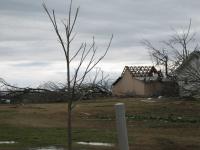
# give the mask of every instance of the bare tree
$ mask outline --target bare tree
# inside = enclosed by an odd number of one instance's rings
[[[32,97],[27,95],[35,95],[39,94],[48,95],[47,93],[55,94],[60,95],[60,92],[52,90],[53,89],[49,89],[40,87],[36,88],[24,87],[19,87],[11,84],[5,81],[4,79],[0,78],[0,100],[3,99],[7,99],[11,100],[12,103],[23,103],[23,97]]]
[[[111,83],[109,77],[109,75],[108,74],[104,74],[106,73],[100,69],[102,68],[94,68],[96,69],[94,74],[92,78],[91,77],[90,82],[85,84],[85,85],[90,92],[89,94],[94,97],[97,96],[107,96],[111,95]]]
[[[144,44],[142,45],[145,45],[150,51],[150,55],[152,59],[152,61],[156,63],[156,65],[160,66],[158,65],[160,65],[164,66],[165,70],[165,75],[168,76],[168,60],[169,62],[168,56],[169,58],[168,54],[169,55],[165,48],[159,49],[155,48],[150,41],[146,40],[145,40],[141,42]]]
[[[178,67],[183,63],[183,61],[187,59],[191,52],[199,50],[199,46],[195,38],[195,33],[192,33],[191,30],[191,18],[190,20],[187,29],[184,29],[179,32],[173,29],[175,33],[167,40],[163,41],[161,41],[161,48],[158,48],[154,46],[153,45],[149,40],[145,40],[142,42],[145,47],[150,50],[150,54],[152,58],[153,61],[156,62],[156,65],[163,65],[165,68],[165,75],[168,76],[169,76],[169,72],[171,73]]]
[[[71,115],[73,106],[73,102],[78,100],[79,99],[85,94],[83,93],[82,92],[81,95],[79,90],[89,72],[104,58],[108,51],[110,47],[112,39],[113,39],[113,34],[110,39],[107,47],[104,52],[101,56],[97,57],[97,49],[98,51],[96,44],[94,36],[92,41],[93,42],[89,45],[85,43],[82,43],[75,53],[72,53],[71,46],[71,45],[75,38],[76,34],[73,33],[74,29],[78,16],[79,12],[79,8],[80,7],[76,8],[75,14],[73,17],[72,10],[72,4],[73,0],[71,0],[69,6],[69,10],[68,12],[66,21],[63,20],[62,23],[64,28],[65,36],[63,36],[63,34],[60,29],[59,31],[57,19],[54,10],[50,11],[45,4],[46,3],[43,3],[43,7],[49,18],[52,24],[59,42],[64,53],[66,65],[67,76],[67,82],[66,91],[70,97],[68,101],[68,150],[72,150],[72,136]],[[73,62],[79,55],[79,61],[78,65],[75,69],[75,72],[72,72],[72,67],[71,65]],[[86,62],[86,67],[82,67]]]

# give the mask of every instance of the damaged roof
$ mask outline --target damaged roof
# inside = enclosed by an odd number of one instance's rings
[[[157,73],[157,74],[159,73],[154,66],[125,66],[123,73],[122,71],[122,76],[127,69],[130,73],[131,73],[133,77],[149,77],[153,76],[153,73]]]
[[[200,59],[200,51],[193,51],[186,60],[184,60],[182,64],[176,69],[175,73],[177,73],[181,72],[181,70],[188,66],[189,62],[194,59],[197,58],[195,59]]]

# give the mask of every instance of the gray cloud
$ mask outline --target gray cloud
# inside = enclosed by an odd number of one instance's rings
[[[74,0],[74,7],[80,6],[80,12],[76,27],[77,37],[73,44],[75,50],[82,41],[91,41],[93,34],[96,38],[97,42],[100,51],[104,50],[110,36],[113,32],[114,36],[111,48],[102,65],[106,69],[120,72],[125,65],[130,65],[151,64],[151,61],[148,55],[148,51],[141,45],[140,40],[147,39],[156,44],[160,41],[168,38],[169,35],[173,33],[171,29],[172,27],[178,30],[187,26],[191,17],[192,21],[192,31],[199,32],[200,30],[200,21],[199,17],[200,11],[199,7],[200,1],[194,0],[154,0],[154,1],[138,0]],[[41,5],[43,1],[41,0],[2,0],[0,3],[0,15],[1,19],[0,24],[0,58],[2,77],[3,77],[21,82],[20,81],[21,76],[25,76],[16,68],[25,68],[27,65],[27,71],[34,73],[34,68],[44,68],[46,72],[40,79],[27,74],[26,85],[29,79],[37,82],[42,82],[42,80],[46,80],[46,76],[52,76],[48,79],[54,79],[59,80],[63,75],[58,76],[59,72],[65,71],[64,57],[61,49],[54,32],[52,26]],[[54,8],[58,17],[58,22],[66,16],[67,9],[65,7],[69,1],[63,0],[44,0],[49,9]],[[16,74],[15,79],[10,75],[14,73]],[[197,42],[200,38],[197,33]],[[50,72],[46,70],[51,66]]]
[[[24,68],[31,67],[45,67],[51,65],[49,63],[45,62],[40,62],[36,61],[38,62],[29,62],[17,63],[13,64],[13,67],[26,67]]]

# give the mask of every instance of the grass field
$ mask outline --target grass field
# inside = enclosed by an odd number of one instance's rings
[[[127,120],[130,150],[200,150],[200,101],[191,101],[172,99],[155,99],[147,100],[144,98],[128,98],[126,99],[109,99],[90,101],[82,101],[78,103],[73,112],[73,139],[75,150],[115,150],[117,146],[112,147],[86,146],[82,146],[75,143],[82,141],[89,142],[99,142],[112,143],[116,145],[117,139],[114,104],[118,102],[124,102],[126,106],[126,114]],[[36,104],[14,105],[0,105],[0,141],[15,141],[18,143],[7,145],[9,144],[0,144],[0,150],[26,150],[31,147],[56,146],[66,147],[67,139],[67,103],[53,103],[51,104]]]

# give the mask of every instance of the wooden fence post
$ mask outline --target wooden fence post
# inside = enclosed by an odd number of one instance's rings
[[[115,103],[116,119],[117,128],[118,142],[120,150],[129,150],[128,140],[127,131],[126,123],[125,112],[125,107],[123,103],[117,103],[116,105]]]

